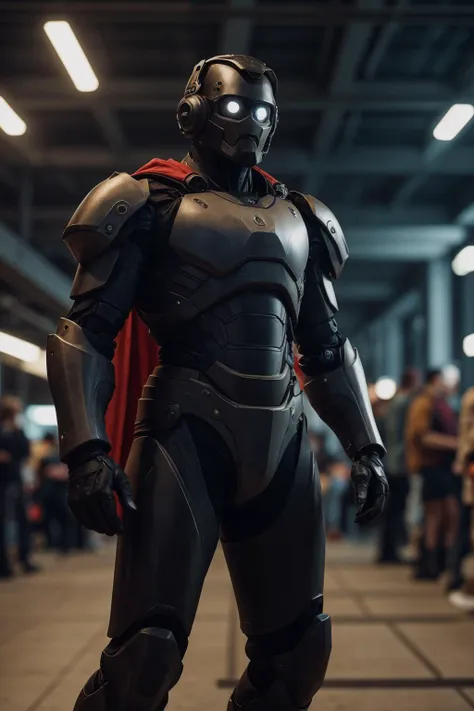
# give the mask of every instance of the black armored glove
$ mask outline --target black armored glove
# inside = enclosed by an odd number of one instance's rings
[[[130,510],[136,510],[129,481],[122,469],[110,458],[110,457],[101,454],[95,456],[79,466],[70,468],[69,474],[68,497],[69,507],[79,523],[88,529],[111,536],[122,533],[123,525],[117,513],[114,491],[116,492],[123,508]]]
[[[384,511],[389,494],[389,488],[388,483],[380,457],[375,451],[367,451],[357,460],[353,463],[351,475],[355,491],[358,507],[355,522],[361,525],[367,525],[376,519]]]

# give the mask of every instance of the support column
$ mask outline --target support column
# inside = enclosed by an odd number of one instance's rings
[[[444,257],[429,262],[427,266],[426,293],[427,325],[427,367],[442,367],[453,360],[452,313],[452,270],[448,259]]]
[[[426,336],[426,316],[420,311],[413,316],[409,321],[406,331],[409,339],[409,356],[407,365],[413,366],[423,372],[426,368],[426,350],[425,346]]]
[[[397,380],[399,379],[405,366],[413,364],[405,361],[405,337],[411,337],[411,333],[406,327],[407,319],[414,320],[421,310],[422,305],[421,291],[414,289],[400,297],[378,318],[365,327],[363,333],[366,344],[367,353],[364,359],[364,366],[367,362],[366,369],[370,380],[376,380],[379,376],[387,375]],[[353,340],[357,347],[358,338]]]
[[[33,233],[33,181],[31,171],[27,168],[23,173],[20,189],[18,209],[19,213],[19,232],[21,237],[26,241],[30,241]]]
[[[27,372],[20,369],[15,369],[15,395],[17,395],[26,406],[29,400],[29,379],[30,377]]]
[[[373,342],[374,354],[374,379],[376,380],[380,377],[385,374],[386,354],[386,332],[384,326],[384,321],[379,320],[372,326],[371,333]]]

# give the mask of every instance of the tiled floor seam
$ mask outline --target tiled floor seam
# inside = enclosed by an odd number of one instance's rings
[[[449,689],[462,694],[464,698],[469,698],[462,688],[474,688],[474,678],[446,679],[447,678],[416,679],[392,678],[370,679],[337,678],[325,680],[323,687],[327,689],[352,690],[363,689]],[[225,678],[219,678],[216,683],[217,688],[234,688],[239,679]],[[474,709],[474,702],[470,700],[471,705]]]
[[[461,688],[456,687],[455,691],[469,706],[472,709],[474,709],[474,699],[473,699]]]
[[[36,711],[40,706],[53,692],[65,676],[69,673],[85,654],[90,645],[94,643],[95,639],[100,637],[103,638],[103,629],[96,631],[79,650],[75,653],[70,661],[63,667],[52,681],[48,684],[44,690],[24,711]]]
[[[395,622],[392,622],[387,625],[392,632],[407,649],[433,674],[435,678],[442,679],[443,677],[441,672],[426,656],[415,643],[408,638],[397,626]]]
[[[372,618],[373,616],[370,610],[367,606],[364,599],[360,596],[351,587],[344,578],[343,571],[339,570],[335,571],[332,569],[331,574],[333,578],[341,588],[344,588],[344,591],[347,592],[348,597],[351,597],[359,608],[362,614],[367,618]]]
[[[339,624],[384,624],[388,625],[393,624],[431,624],[435,623],[448,624],[464,619],[461,615],[457,616],[458,615],[406,616],[386,616],[370,614],[366,617],[346,615],[332,615],[333,619]]]

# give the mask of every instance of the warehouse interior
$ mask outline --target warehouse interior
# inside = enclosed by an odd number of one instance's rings
[[[24,401],[28,436],[39,438],[55,424],[44,361],[46,337],[68,311],[75,261],[62,240],[62,231],[79,203],[95,185],[117,171],[133,172],[153,157],[183,159],[188,145],[176,124],[176,107],[193,66],[201,59],[227,53],[254,55],[269,65],[278,77],[279,126],[262,167],[291,189],[315,196],[332,209],[343,228],[351,256],[336,287],[339,329],[359,349],[369,383],[393,391],[408,366],[420,372],[446,367],[458,379],[457,408],[462,394],[474,384],[474,120],[468,120],[453,138],[436,138],[436,129],[451,107],[474,107],[474,0],[137,0],[0,0],[0,95],[21,122],[18,131],[0,130],[0,394],[13,393]],[[414,584],[407,569],[375,568],[370,553],[373,537],[355,534],[347,542],[329,544],[327,606],[335,621],[334,657],[326,685],[312,707],[321,711],[416,709],[420,711],[465,711],[474,708],[474,618],[452,608],[437,584]],[[79,688],[96,666],[104,642],[112,572],[113,544],[107,543],[98,552],[63,558],[39,554],[43,569],[39,575],[0,584],[0,711],[72,711]],[[243,646],[224,562],[219,553],[209,575],[183,680],[172,694],[170,709],[225,708],[232,684],[244,668]],[[68,22],[98,80],[95,90],[78,90],[48,37],[45,24]]]

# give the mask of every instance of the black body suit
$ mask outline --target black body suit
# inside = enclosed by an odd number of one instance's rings
[[[91,528],[113,534],[118,528],[111,490],[117,490],[125,504],[124,531],[119,540],[109,634],[112,640],[102,655],[101,669],[88,681],[77,702],[76,711],[156,711],[165,707],[169,689],[177,682],[205,575],[220,538],[235,591],[250,663],[228,706],[258,711],[295,711],[306,708],[323,681],[331,648],[330,619],[323,612],[324,530],[319,480],[309,446],[300,390],[293,370],[293,343],[299,344],[309,400],[337,434],[354,461],[353,477],[361,507],[360,519],[370,519],[383,508],[386,485],[379,457],[384,452],[368,403],[363,374],[355,351],[338,331],[333,317],[337,307],[331,283],[345,261],[345,243],[336,218],[319,202],[276,185],[252,168],[267,148],[276,125],[275,78],[265,65],[251,58],[231,56],[210,59],[196,67],[177,113],[182,131],[193,138],[193,148],[185,161],[193,171],[186,180],[134,178],[122,173],[99,185],[83,202],[66,229],[65,238],[80,264],[73,289],[74,306],[47,345],[49,376],[61,433],[61,455],[70,467],[70,504],[80,521]],[[148,378],[138,408],[135,438],[126,469],[138,511],[132,511],[125,476],[109,458],[103,416],[113,388],[113,341],[133,305],[160,346],[160,365]],[[228,101],[239,104],[244,117],[236,121]],[[256,115],[263,119],[260,133],[254,126]]]

